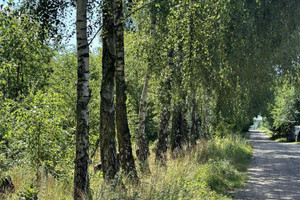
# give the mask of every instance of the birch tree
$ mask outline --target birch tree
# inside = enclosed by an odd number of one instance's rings
[[[77,63],[78,67],[77,99],[77,110],[76,145],[75,171],[74,174],[74,200],[85,199],[89,196],[89,177],[88,173],[89,155],[89,101],[90,97],[89,80],[89,47],[87,37],[87,0],[77,0],[76,30],[77,40],[77,55],[78,59]]]
[[[114,85],[116,56],[115,33],[114,35],[115,29],[114,13],[115,5],[115,0],[104,0],[103,3],[103,17],[102,38],[103,44],[102,67],[102,80],[101,89],[100,120],[100,148],[102,168],[104,179],[111,180],[115,178],[115,176],[119,170],[116,148],[116,142],[115,138],[116,134],[115,129],[115,112],[114,95],[114,91],[115,83]]]
[[[149,148],[148,143],[146,137],[145,129],[146,125],[147,103],[148,95],[148,91],[150,86],[149,84],[154,63],[153,56],[154,56],[153,47],[151,44],[150,47],[149,54],[147,59],[148,63],[147,69],[142,92],[140,100],[139,113],[139,124],[137,136],[138,140],[138,142],[137,140],[139,150],[138,148],[137,154],[141,167],[142,171],[148,171],[149,173],[149,166],[148,162]],[[150,8],[150,41],[152,45],[154,43],[156,20],[156,14],[155,5],[151,5]]]
[[[170,112],[171,102],[171,78],[174,68],[174,53],[173,48],[170,48],[169,52],[168,53],[168,68],[170,72],[167,72],[161,94],[162,110],[160,117],[159,127],[158,134],[158,141],[156,151],[156,162],[161,164],[164,165],[166,164],[167,156],[168,136],[169,122],[171,114]]]
[[[128,124],[126,102],[127,98],[125,92],[126,88],[124,68],[125,63],[124,62],[124,23],[123,8],[123,4],[122,0],[115,0],[116,4],[116,14],[115,12],[116,20],[115,40],[116,44],[116,76],[115,74],[116,80],[116,115],[117,133],[119,152],[119,160],[121,167],[128,176],[132,179],[136,181],[138,180],[137,174],[135,166],[134,159],[132,152],[131,137],[129,128]]]

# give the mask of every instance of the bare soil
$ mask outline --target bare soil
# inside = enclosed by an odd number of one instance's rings
[[[300,145],[289,143],[281,143],[269,140],[267,136],[263,132],[257,131],[251,131],[249,141],[253,146],[254,150],[253,157],[248,169],[249,176],[249,180],[243,189],[236,192],[235,195],[236,199],[245,200],[284,199],[300,200]]]

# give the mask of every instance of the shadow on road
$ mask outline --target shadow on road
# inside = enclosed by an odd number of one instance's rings
[[[266,199],[289,199],[300,200],[300,145],[285,143],[280,143],[269,140],[267,136],[260,131],[250,131],[250,137],[249,141],[253,146],[254,150],[253,157],[248,169],[249,176],[249,180],[243,189],[235,193],[236,199],[252,200],[257,199],[261,200]]]

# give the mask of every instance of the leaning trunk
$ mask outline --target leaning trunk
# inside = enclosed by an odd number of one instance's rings
[[[116,44],[116,56],[117,60],[116,61],[116,113],[117,133],[119,152],[119,160],[121,167],[124,171],[126,175],[127,175],[132,179],[136,181],[138,180],[136,169],[132,152],[131,138],[129,129],[128,124],[126,104],[126,96],[125,91],[126,87],[125,83],[124,62],[124,36],[123,23],[124,19],[123,14],[123,7],[122,0],[116,0]]]
[[[88,108],[90,96],[89,83],[89,48],[87,38],[87,20],[86,16],[87,8],[87,0],[78,0],[77,3],[77,23],[76,21],[77,36],[78,72],[77,95],[77,110],[76,112],[77,116],[76,139],[76,156],[75,160],[74,183],[74,200],[87,199],[89,195],[89,177],[88,173],[89,153],[89,112]]]
[[[101,89],[100,120],[100,149],[102,166],[103,176],[105,179],[110,180],[114,179],[119,169],[116,149],[115,132],[115,116],[114,93],[114,88],[115,66],[116,58],[115,35],[114,16],[113,12],[115,8],[114,0],[105,0],[103,3],[103,22],[102,37],[103,45],[102,68],[102,80]]]

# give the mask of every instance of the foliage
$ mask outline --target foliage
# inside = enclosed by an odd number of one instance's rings
[[[47,79],[49,76],[51,70],[47,65],[53,54],[53,52],[48,44],[41,40],[40,35],[36,32],[39,28],[39,24],[33,20],[25,13],[19,12],[7,7],[1,10],[0,11],[0,66],[1,64],[0,73],[0,87],[2,92],[3,98],[8,98],[13,99],[19,97],[19,95],[28,95],[31,87],[41,88],[47,84]]]
[[[94,196],[106,199],[191,199],[195,198],[222,199],[227,191],[241,186],[245,179],[246,164],[250,157],[251,151],[249,146],[234,133],[241,133],[250,127],[253,117],[259,115],[264,116],[262,126],[273,130],[273,137],[282,137],[288,132],[291,126],[300,124],[299,57],[300,44],[299,29],[300,0],[285,1],[269,0],[248,1],[212,0],[201,1],[189,0],[171,0],[165,1],[147,0],[145,1],[127,1],[125,41],[125,65],[128,118],[134,146],[138,127],[139,102],[147,69],[151,69],[151,78],[147,105],[146,130],[147,142],[155,144],[158,137],[158,126],[166,98],[171,97],[171,118],[175,118],[175,109],[179,107],[182,120],[176,125],[184,121],[187,128],[181,134],[188,135],[189,142],[193,137],[192,125],[196,123],[200,138],[209,140],[199,142],[198,146],[168,163],[168,167],[164,168],[153,164],[151,176],[141,174],[141,184],[137,187],[128,184],[128,192],[124,191],[117,193],[102,180],[98,173],[91,175],[91,180]],[[40,196],[44,199],[70,199],[72,187],[71,178],[73,171],[76,106],[77,64],[76,53],[65,50],[63,46],[56,50],[63,32],[72,27],[64,28],[63,16],[72,16],[72,1],[31,1],[23,0],[18,5],[11,2],[6,6],[0,6],[0,173],[13,173],[13,169],[20,172],[23,166],[28,173],[23,179],[24,187],[18,190],[24,190],[39,181],[46,188],[51,183],[49,191],[38,188]],[[96,144],[99,137],[101,68],[103,50],[99,48],[99,52],[90,55],[90,86],[91,92],[89,125],[91,150],[97,157],[91,159],[91,163],[95,163],[100,159]],[[92,7],[101,1],[89,1],[89,37],[91,38],[99,26],[102,14],[101,6]],[[164,88],[168,77],[172,88],[167,92]],[[18,181],[19,175],[14,174],[14,181]],[[57,182],[60,188],[53,187]],[[171,124],[168,120],[169,130]]]
[[[2,104],[3,106],[0,110],[2,114],[0,118],[2,123],[0,124],[1,136],[2,140],[1,147],[3,150],[1,154],[2,158],[1,161],[3,169],[16,165],[24,164],[29,162],[34,168],[38,168],[42,167],[47,173],[51,173],[55,177],[62,177],[70,175],[70,170],[73,166],[74,152],[75,119],[76,79],[76,58],[73,54],[66,54],[59,55],[51,61],[49,67],[51,67],[52,71],[48,85],[41,90],[31,89],[30,95],[19,97],[23,100],[19,102],[7,101]],[[98,137],[99,129],[97,125],[99,121],[98,117],[99,113],[99,95],[98,91],[100,84],[100,78],[99,56],[91,56],[91,69],[94,71],[91,74],[91,85],[92,91],[91,107],[92,109],[91,114],[92,118],[90,122],[91,126],[91,140],[93,148]]]
[[[271,113],[274,120],[274,121],[273,125],[276,130],[280,127],[286,125],[284,124],[296,125],[300,123],[300,89],[295,86],[287,81],[283,80],[283,83],[277,87],[276,94],[277,94],[274,102],[274,106]]]
[[[72,164],[71,157],[73,149],[68,147],[72,145],[72,136],[67,129],[63,129],[66,120],[63,116],[63,109],[65,106],[62,97],[50,91],[48,93],[36,92],[36,94],[31,93],[23,102],[14,104],[10,109],[10,123],[12,126],[6,132],[4,137],[8,144],[4,146],[6,155],[6,159],[9,159],[11,163],[20,164],[29,163],[34,168],[38,170],[42,166],[46,171],[51,173],[55,176],[59,176],[62,174],[66,174],[68,165]]]
[[[36,196],[38,193],[37,188],[30,188],[26,189],[26,190],[27,191],[19,193],[19,197],[22,199],[27,200],[31,200],[35,198],[36,198]]]

